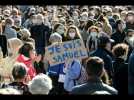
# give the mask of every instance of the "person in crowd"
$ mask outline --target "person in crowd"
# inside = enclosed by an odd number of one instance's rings
[[[35,43],[34,39],[31,38],[31,34],[29,30],[25,28],[21,30],[20,33],[20,39],[24,42],[22,43],[31,42],[34,44],[35,47]]]
[[[134,46],[133,42],[134,36],[134,30],[132,29],[128,29],[126,33],[126,38],[125,36],[124,43],[126,43],[129,47],[128,54],[126,62],[128,62],[130,54],[132,53]]]
[[[125,63],[126,59],[127,59],[128,49],[128,45],[124,44],[125,43],[122,43],[115,45],[112,50],[112,52],[115,58],[115,61],[113,63],[113,83],[114,89],[115,87],[118,91],[119,96],[120,95],[124,95],[128,93],[128,84],[127,86],[128,82],[128,63]]]
[[[39,14],[38,13],[36,20],[36,25],[32,26],[30,30],[31,35],[31,39],[32,37],[35,41],[35,47],[37,54],[41,54],[43,56],[45,53],[45,49],[44,51],[45,47],[46,45],[47,47],[49,36],[50,38],[50,30],[48,26],[44,25],[44,19],[43,15]]]
[[[30,79],[31,80],[34,76],[35,78],[36,72],[33,65],[33,61],[35,60],[36,56],[35,55],[35,51],[32,43],[27,43],[23,44],[20,48],[18,54],[19,52],[19,54],[16,61],[22,63],[24,63],[28,69],[28,75]]]
[[[53,88],[50,92],[50,95],[57,94],[66,94],[66,91],[65,91],[63,86],[64,82],[64,76],[65,74],[63,70],[65,66],[65,63],[62,63],[54,65],[49,65],[47,71],[48,74],[52,80]],[[54,32],[56,33],[51,34],[50,38],[49,39],[49,40],[52,45],[60,43],[62,43],[62,36],[58,33]]]
[[[22,26],[25,28],[30,29],[36,22],[36,15],[34,13],[27,19],[26,19]]]
[[[86,62],[86,71],[88,75],[88,80],[85,84],[79,85],[78,85],[74,87],[73,88],[71,92],[72,96],[74,94],[86,94],[90,95],[95,92],[98,91],[106,91],[113,95],[117,95],[118,94],[117,90],[112,87],[108,85],[103,83],[101,80],[101,76],[103,75],[104,69],[104,62],[101,58],[97,57],[90,57]]]
[[[90,52],[97,49],[97,39],[99,34],[99,30],[98,27],[94,26],[90,26],[92,27],[89,27],[88,31],[89,35],[87,39],[86,46],[88,50],[88,52]]]
[[[108,19],[106,17],[102,16],[100,16],[99,21],[103,23],[103,31],[109,35],[110,37],[112,34],[112,28],[110,24],[109,23]]]
[[[44,74],[40,74],[36,76],[32,79],[33,80],[28,83],[29,90],[32,94],[33,95],[38,95],[36,94],[41,95],[48,95],[50,91],[52,88],[52,80],[50,79],[51,78]]]
[[[111,38],[106,35],[103,35],[99,37],[98,40],[98,45],[97,49],[90,53],[89,55],[92,57],[92,56],[96,56],[102,58],[104,61],[104,67],[106,71],[107,72],[110,79],[112,78],[113,69],[112,68],[112,64],[113,56],[111,52],[111,43],[113,43],[113,40],[109,39]]]
[[[126,34],[124,30],[126,27],[126,25],[124,21],[122,20],[117,20],[116,23],[116,32],[111,35],[111,39],[115,40],[114,41],[113,45],[112,43],[113,46],[119,43],[122,43],[123,42],[125,37],[126,37]]]
[[[53,31],[54,34],[56,32],[62,36],[62,41],[65,41],[65,36],[66,28],[63,24],[59,23],[55,24]]]
[[[84,43],[86,47],[86,43],[89,35],[88,28],[92,26],[94,24],[93,21],[94,20],[89,19],[86,24],[83,31],[80,33],[84,42]]]
[[[18,90],[19,91],[21,92],[19,93],[26,95],[30,94],[29,89],[28,91],[28,86],[26,85],[25,80],[27,80],[27,72],[26,65],[22,63],[15,63],[12,71],[12,75],[14,79],[14,81],[6,85],[4,85],[6,86],[2,88],[9,88],[7,87],[11,88],[10,87]]]
[[[79,76],[81,72],[82,68],[83,70],[84,68],[82,65],[80,60],[73,58],[75,59],[69,60],[67,60],[65,64],[65,69],[64,70],[66,74],[65,77],[64,85],[64,89],[68,92],[69,92],[73,89],[71,88],[77,84],[82,84],[78,82],[78,81],[80,77]],[[75,26],[69,26],[69,27],[66,34],[67,40],[68,41],[77,39],[81,39],[82,41],[82,38],[77,27]],[[84,83],[86,80],[86,76],[84,81],[84,78],[83,81]]]
[[[8,39],[12,38],[16,38],[17,37],[17,33],[15,29],[12,28],[12,27],[14,24],[14,22],[12,18],[7,18],[5,21],[5,26],[3,30],[3,34],[5,34],[7,38]]]
[[[134,29],[134,12],[132,11],[128,11],[127,15],[126,16],[126,25],[127,29]]]
[[[8,41],[5,35],[2,34],[2,25],[1,27],[0,25],[1,29],[0,32],[1,30],[0,35],[0,42],[1,40],[0,45],[3,55],[4,59],[7,55],[8,57],[8,52],[7,41]]]

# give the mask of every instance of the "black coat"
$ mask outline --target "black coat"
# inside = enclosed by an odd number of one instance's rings
[[[117,31],[111,35],[111,39],[115,40],[114,41],[113,46],[119,43],[121,43],[125,40],[124,39],[126,36],[125,32],[121,33],[120,31]]]
[[[126,62],[124,60],[120,58],[116,58],[114,62],[113,63],[113,67],[114,71],[113,76],[113,83],[114,89],[115,87],[118,91],[118,93],[119,95],[128,94],[128,63],[124,63]]]
[[[98,48],[98,49],[94,51],[90,54],[88,55],[92,56],[96,56],[102,58],[104,62],[104,67],[106,70],[110,78],[112,77],[113,68],[112,67],[112,62],[113,58],[112,53],[111,53],[105,49],[101,48]]]
[[[45,24],[40,24],[42,25],[36,25],[32,26],[30,30],[31,34],[31,36],[35,41],[35,47],[37,51],[38,54],[43,54],[41,53],[45,54],[44,53],[43,51],[46,49],[44,49],[47,44],[48,44],[50,35],[50,28],[49,27],[44,25]]]
[[[5,35],[0,35],[0,44],[3,54],[4,57],[6,57],[8,53],[7,46],[7,39]]]

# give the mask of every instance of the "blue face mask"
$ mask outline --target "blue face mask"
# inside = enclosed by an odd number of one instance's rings
[[[108,19],[114,18],[112,16],[108,16]]]

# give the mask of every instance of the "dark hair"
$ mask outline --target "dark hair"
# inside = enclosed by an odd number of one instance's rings
[[[25,77],[26,73],[27,73],[25,68],[26,68],[24,64],[20,63],[17,63],[13,66],[12,75],[15,80],[18,79],[23,79]]]
[[[104,66],[104,62],[101,58],[97,57],[90,57],[86,62],[86,70],[88,75],[91,76],[96,76],[101,77],[102,74],[104,69],[103,70]]]
[[[55,24],[53,31],[53,33],[56,32],[57,28],[61,25],[65,26],[61,23],[56,23],[58,24]]]
[[[90,27],[94,24],[93,21],[94,20],[89,19],[84,28],[86,31],[87,31],[89,27]]]
[[[112,52],[115,57],[119,57],[125,55],[129,54],[128,53],[128,45],[124,43],[120,43],[120,44],[115,45],[112,50]]]
[[[24,43],[24,44],[19,50],[19,54],[22,54],[27,57],[30,57],[29,52],[30,51],[34,49],[33,45],[30,43]]]

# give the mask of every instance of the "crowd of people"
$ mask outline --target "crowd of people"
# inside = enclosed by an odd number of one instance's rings
[[[109,5],[101,6],[85,6],[87,5],[80,6],[76,5],[43,6],[31,5],[27,6],[11,5],[5,6],[0,6],[0,94],[6,94],[29,95],[39,94],[52,95],[72,95],[76,94],[97,95],[125,95],[129,94],[133,96],[134,92],[134,50],[134,6],[107,6]],[[83,42],[88,54],[88,57],[80,60],[76,58],[70,60],[70,59],[52,66],[45,55],[45,48],[52,45],[69,41],[79,39]]]

